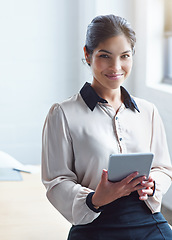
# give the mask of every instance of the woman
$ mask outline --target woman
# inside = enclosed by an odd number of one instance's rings
[[[84,51],[86,61],[92,70],[93,80],[91,84],[86,83],[78,94],[60,104],[53,105],[49,112],[44,125],[43,134],[42,167],[42,178],[47,190],[47,198],[61,214],[73,224],[67,240],[85,240],[140,239],[152,240],[157,239],[172,239],[172,232],[160,211],[162,196],[168,189],[171,183],[172,171],[163,125],[157,110],[154,105],[144,100],[133,97],[123,88],[122,84],[131,72],[135,42],[135,33],[125,19],[112,15],[96,17],[88,27]],[[138,173],[134,172],[119,182],[111,183],[108,179],[108,174],[107,170],[109,155],[117,153],[133,153],[137,152],[154,152],[154,159],[150,176],[146,181],[145,176],[134,179]]]

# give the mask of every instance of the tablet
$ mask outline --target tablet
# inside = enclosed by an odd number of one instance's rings
[[[128,154],[111,154],[109,157],[108,176],[108,180],[114,182],[119,181],[126,177],[130,174],[134,172],[138,171],[139,175],[136,176],[136,178],[144,175],[148,178],[150,171],[153,159],[153,153],[130,153]]]

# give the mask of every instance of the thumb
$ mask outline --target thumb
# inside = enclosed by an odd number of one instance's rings
[[[102,173],[101,180],[104,182],[108,181],[108,171],[105,169],[103,169]]]

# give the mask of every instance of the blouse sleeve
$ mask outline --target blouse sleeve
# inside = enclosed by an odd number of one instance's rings
[[[171,184],[172,174],[172,169],[171,162],[168,150],[167,142],[164,127],[162,121],[156,108],[155,106],[154,108],[152,120],[152,133],[151,146],[151,150],[154,154],[154,159],[151,171],[151,175],[154,180],[155,180],[156,186],[155,192],[153,196],[148,198],[149,199],[145,201],[149,207],[152,212],[152,213],[159,212],[161,208],[161,203],[163,195],[166,193],[169,188]]]
[[[87,196],[92,190],[82,186],[77,183],[77,177],[73,169],[74,167],[74,155],[72,145],[72,141],[67,121],[60,105],[56,104],[50,110],[45,121],[43,130],[42,143],[42,180],[47,190],[47,197],[53,206],[70,222],[75,225],[82,224],[86,224],[93,221],[94,219],[98,217],[100,213],[96,213],[87,206],[86,201]]]

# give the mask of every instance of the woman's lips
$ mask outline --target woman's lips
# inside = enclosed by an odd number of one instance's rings
[[[105,74],[106,77],[112,80],[116,80],[122,77],[124,75],[122,74]]]

